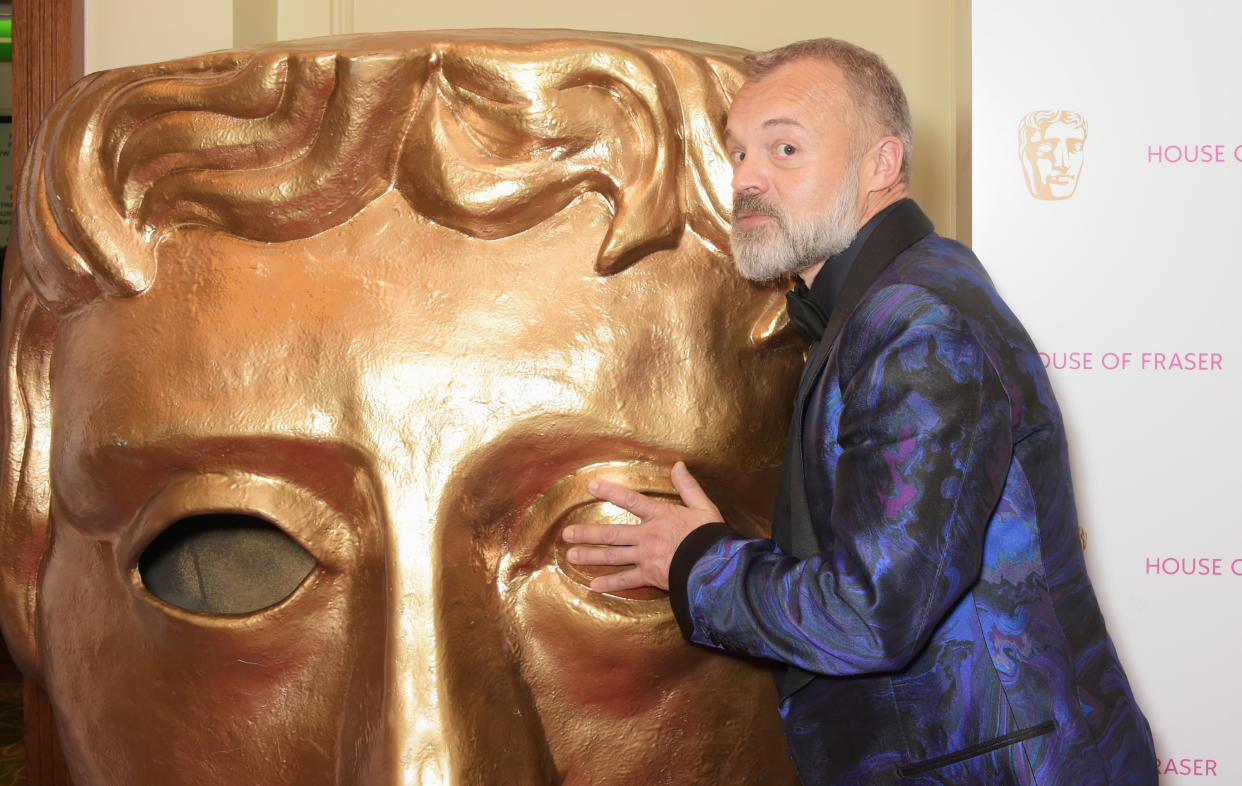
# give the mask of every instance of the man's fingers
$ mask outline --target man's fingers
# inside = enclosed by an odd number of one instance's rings
[[[626,565],[634,563],[633,547],[627,546],[582,546],[571,548],[567,555],[570,562],[581,565]]]
[[[665,504],[652,499],[619,484],[604,480],[593,480],[588,485],[588,490],[593,496],[612,503],[644,520],[657,514]]]
[[[636,544],[638,535],[636,525],[593,525],[577,524],[565,528],[562,532],[562,536],[567,542],[588,544],[629,546]]]
[[[672,483],[684,503],[688,507],[712,512],[718,516],[720,512],[689,471],[684,462],[679,461],[674,464],[671,474]]]
[[[598,592],[616,592],[647,587],[651,584],[643,578],[640,569],[636,567],[627,570],[623,570],[597,577],[590,584],[591,589]]]

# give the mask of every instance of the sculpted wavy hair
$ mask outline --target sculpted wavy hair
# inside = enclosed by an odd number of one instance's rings
[[[48,116],[24,168],[17,241],[24,267],[41,296],[58,308],[92,298],[98,291],[118,296],[142,291],[153,281],[158,242],[168,231],[187,224],[207,225],[244,238],[273,242],[303,238],[342,223],[393,188],[433,221],[475,237],[494,238],[516,234],[555,213],[584,192],[597,192],[612,204],[615,218],[598,256],[599,273],[615,272],[657,248],[671,247],[688,227],[716,249],[727,249],[728,165],[718,141],[729,98],[740,81],[740,50],[614,35],[600,40],[573,39],[564,31],[509,31],[495,34],[410,34],[337,42],[311,41],[98,73],[78,82]],[[711,147],[685,145],[688,137],[715,140]]]

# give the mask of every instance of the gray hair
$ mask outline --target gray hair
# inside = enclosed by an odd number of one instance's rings
[[[896,76],[878,55],[848,42],[831,38],[822,38],[801,41],[767,51],[752,53],[743,59],[748,80],[761,80],[783,65],[797,60],[813,59],[836,64],[844,74],[853,104],[859,115],[852,132],[855,136],[894,136],[903,144],[904,152],[901,174],[902,182],[909,183],[911,175],[910,161],[913,149],[913,128],[907,98]]]

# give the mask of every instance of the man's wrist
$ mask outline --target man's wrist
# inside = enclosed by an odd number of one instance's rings
[[[693,567],[706,552],[720,540],[728,535],[737,534],[724,522],[713,522],[701,526],[691,531],[678,546],[672,558],[669,569],[669,594],[674,615],[685,638],[691,639],[694,627],[690,613],[688,591],[688,580]]]

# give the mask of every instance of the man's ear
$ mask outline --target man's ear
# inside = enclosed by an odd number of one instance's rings
[[[14,661],[27,677],[40,681],[37,639],[37,597],[42,565],[49,539],[51,412],[50,385],[50,352],[56,317],[38,300],[12,256],[6,272],[3,326],[4,453],[0,474],[0,625]]]
[[[901,182],[905,152],[903,143],[896,136],[886,136],[875,143],[864,158],[864,165],[861,175],[863,192],[867,194],[886,191]]]

